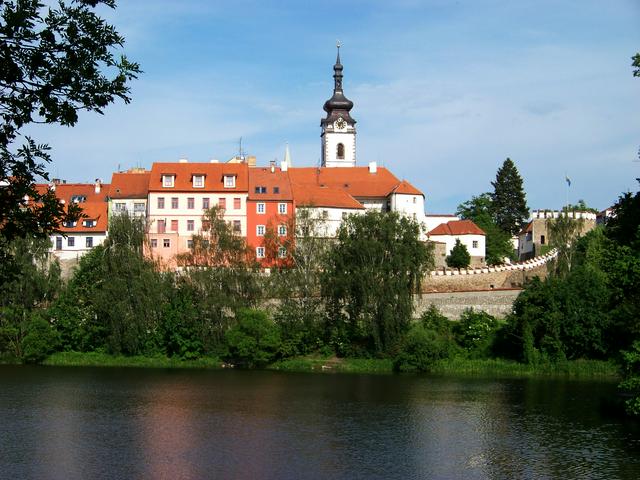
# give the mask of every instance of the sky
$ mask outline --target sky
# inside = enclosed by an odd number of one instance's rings
[[[186,157],[191,162],[224,161],[237,154],[240,136],[245,154],[257,156],[259,166],[282,158],[288,141],[294,166],[314,166],[319,164],[322,106],[332,93],[337,39],[341,44],[345,95],[355,103],[351,114],[357,121],[357,164],[363,166],[374,160],[424,191],[426,213],[454,213],[458,204],[489,190],[497,170],[508,156],[514,161],[522,177],[530,209],[558,208],[581,199],[601,210],[615,202],[621,193],[639,189],[635,178],[640,176],[640,78],[632,77],[631,56],[640,51],[640,0],[472,0],[466,1],[422,0],[315,2],[255,0],[219,1],[123,0],[115,11],[100,11],[127,38],[122,51],[145,71],[132,85],[132,102],[111,104],[102,115],[84,113],[75,127],[35,126],[28,133],[53,147],[50,175],[70,181],[109,180],[113,171]]]

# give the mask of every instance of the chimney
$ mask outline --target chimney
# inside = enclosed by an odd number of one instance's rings
[[[188,163],[188,159],[185,157],[183,157],[179,159],[179,163]]]
[[[98,194],[100,193],[101,189],[101,180],[99,179],[95,179],[95,193]]]
[[[217,159],[212,158],[211,160],[210,158],[210,163],[215,164],[215,163],[219,163],[219,160]]]
[[[270,162],[270,169],[271,173],[274,173],[275,171],[276,165],[276,161],[275,159],[271,161]]]
[[[287,160],[283,160],[281,163],[281,171],[283,172],[287,172],[288,170],[288,165],[289,167]]]
[[[369,162],[369,173],[374,174],[377,172],[377,164],[374,160],[373,162]]]
[[[249,167],[255,167],[256,165],[256,156],[254,155],[250,155],[246,157],[246,163],[247,163]]]

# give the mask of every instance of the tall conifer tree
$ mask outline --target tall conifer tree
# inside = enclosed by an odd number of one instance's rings
[[[505,232],[514,235],[518,232],[527,218],[529,213],[523,188],[523,181],[513,161],[508,157],[504,162],[502,166],[497,172],[495,182],[491,182],[494,190],[491,194],[493,205],[494,215],[496,224]]]

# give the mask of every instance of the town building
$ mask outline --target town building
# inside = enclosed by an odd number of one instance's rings
[[[151,172],[142,168],[133,168],[125,172],[116,172],[112,174],[111,186],[108,198],[108,209],[109,215],[126,213],[131,216],[140,217],[146,217],[149,182]]]
[[[97,179],[94,184],[80,183],[66,183],[56,180],[49,185],[44,184],[36,186],[42,191],[48,188],[53,190],[60,201],[65,204],[78,204],[82,209],[82,217],[76,221],[63,223],[60,228],[61,233],[51,236],[52,246],[51,253],[61,260],[68,260],[77,259],[92,248],[102,244],[107,237],[108,225],[108,206],[107,199],[109,195],[110,185],[102,183]]]
[[[529,221],[518,234],[518,259],[522,261],[530,259],[536,256],[543,255],[551,248],[550,241],[549,222],[567,214],[567,212],[556,210],[533,210]],[[582,235],[595,227],[597,214],[589,211],[569,211],[568,215],[570,219],[583,222],[582,228],[580,234]]]
[[[257,167],[249,169],[249,186],[247,202],[247,232],[246,239],[249,246],[255,253],[256,260],[264,267],[279,266],[286,265],[295,232],[293,195],[285,161],[282,168],[276,167],[274,163],[269,167]]]
[[[149,248],[153,256],[168,265],[174,264],[177,256],[190,250],[193,244],[192,237],[202,230],[203,212],[215,205],[223,211],[224,220],[230,223],[235,233],[246,238],[247,228],[248,165],[244,163],[192,163],[183,161],[175,163],[154,163],[150,173],[148,192],[148,216]]]
[[[471,257],[471,266],[485,266],[485,260],[486,244],[485,240],[486,236],[485,232],[470,220],[453,220],[439,225],[428,233],[429,240],[436,242],[445,244],[444,252],[440,251],[435,259],[437,267],[441,267],[446,265],[445,258],[450,255],[457,239],[465,246]]]

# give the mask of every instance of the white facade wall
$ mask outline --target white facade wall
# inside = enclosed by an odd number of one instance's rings
[[[534,245],[533,236],[532,232],[528,232],[520,235],[518,243],[518,257],[522,258],[523,255],[532,254],[534,249]]]
[[[449,255],[455,244],[458,238],[462,244],[465,245],[471,257],[485,257],[485,235],[476,235],[468,234],[466,235],[431,235],[430,239],[434,241],[441,242],[446,244],[446,255]],[[473,247],[475,241],[477,246]]]
[[[317,222],[317,227],[315,232],[311,232],[312,236],[323,238],[335,238],[343,219],[352,214],[363,214],[367,210],[361,209],[342,208],[322,207],[301,207],[309,213],[310,218],[317,219],[323,219],[323,222]],[[296,215],[301,210],[300,208],[296,209]]]
[[[177,235],[189,238],[200,231],[202,226],[203,204],[203,199],[209,199],[209,206],[218,205],[221,198],[225,199],[226,206],[224,220],[231,223],[235,220],[240,221],[241,229],[240,235],[246,238],[247,218],[247,200],[248,194],[244,192],[187,192],[168,192],[150,192],[148,208],[151,233],[158,233],[158,220],[166,220],[166,233],[177,233],[171,229],[172,220],[178,220]],[[188,220],[194,220],[194,231],[188,231]],[[178,198],[178,209],[172,208],[172,198]],[[188,208],[188,198],[194,198],[194,209]],[[158,201],[160,197],[164,198],[164,208],[158,208]],[[240,208],[236,210],[234,203],[235,198],[240,198]]]
[[[395,211],[404,215],[411,216],[417,221],[422,223],[424,220],[424,198],[422,195],[412,194],[392,194],[390,197],[390,201],[391,211]]]
[[[81,232],[77,233],[68,233],[65,237],[61,235],[53,235],[50,237],[51,241],[51,245],[50,252],[58,258],[63,260],[79,258],[86,253],[92,248],[102,244],[105,240],[107,236],[106,232]],[[93,242],[93,247],[86,247],[87,237],[91,237]],[[57,244],[58,240],[62,245],[62,249],[57,249]],[[74,246],[69,246],[69,239],[73,239]]]
[[[323,166],[330,167],[352,167],[356,166],[356,142],[355,129],[349,125],[343,132],[326,131],[321,138],[322,144]],[[337,159],[337,147],[340,142],[344,145],[344,159]]]
[[[109,202],[109,216],[120,213],[127,212],[131,216],[145,216],[147,209],[147,198],[142,199],[111,199]]]
[[[370,210],[382,211],[386,211],[387,207],[387,199],[383,197],[379,198],[366,198],[356,197],[355,199],[362,204],[365,209]]]

